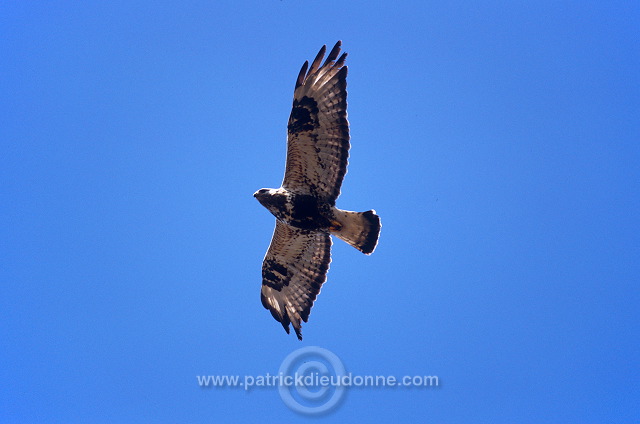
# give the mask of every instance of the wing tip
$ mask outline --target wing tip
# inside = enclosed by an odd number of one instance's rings
[[[320,64],[326,52],[326,45],[323,45],[313,61],[310,68],[309,69],[308,75],[312,74],[313,73],[320,67]]]
[[[302,341],[303,337],[302,336],[301,328],[299,327],[294,326],[294,328],[296,335],[298,339],[298,340]]]
[[[295,88],[297,88],[302,85],[303,85],[307,74],[307,70],[309,65],[309,61],[304,61],[306,62],[302,66],[296,81],[296,85]]]
[[[340,56],[342,41],[338,40],[327,56],[326,60],[322,64],[327,48],[324,44],[309,66],[309,61],[305,61],[299,73],[295,87],[296,89],[305,84],[308,78],[322,69],[328,66],[334,68],[345,69],[344,74],[346,74],[346,67],[344,64],[348,55],[345,51]]]
[[[327,57],[323,65],[324,66],[336,60],[337,59],[341,49],[341,41],[339,40],[334,46]]]
[[[299,340],[302,340],[302,335],[300,322],[295,320],[292,321],[288,311],[285,309],[283,310],[279,308],[269,300],[268,295],[265,295],[264,289],[269,286],[263,286],[263,290],[261,290],[261,302],[264,308],[268,310],[271,314],[273,318],[281,324],[287,334],[290,334],[290,323],[293,327],[296,335]],[[306,322],[306,318],[304,321]],[[279,301],[278,304],[279,307]]]

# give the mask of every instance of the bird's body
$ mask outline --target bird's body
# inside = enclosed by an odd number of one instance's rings
[[[335,222],[335,215],[333,211],[334,207],[329,202],[323,202],[313,195],[293,192],[281,188],[279,189],[261,189],[255,196],[261,204],[267,208],[277,219],[286,224],[303,230],[314,231],[329,231],[333,222]]]
[[[271,244],[263,261],[261,302],[283,326],[288,334],[290,322],[301,340],[301,321],[307,321],[311,308],[325,280],[330,261],[331,233],[366,254],[371,254],[376,247],[381,226],[379,218],[374,211],[354,212],[338,209],[335,205],[346,170],[349,146],[349,126],[346,115],[346,82],[347,68],[344,64],[346,53],[338,58],[341,43],[337,42],[324,63],[320,66],[326,47],[322,48],[307,72],[308,62],[304,64],[297,79],[292,110],[289,120],[286,169],[282,187],[275,189],[260,189],[253,196],[276,217],[276,226]]]

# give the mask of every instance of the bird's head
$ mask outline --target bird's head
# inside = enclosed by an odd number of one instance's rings
[[[271,189],[266,188],[262,188],[254,193],[253,196],[259,200],[261,198],[265,198],[263,197],[268,196],[271,190]]]
[[[286,201],[286,194],[285,190],[281,189],[270,189],[264,188],[259,190],[254,193],[254,197],[264,206],[274,214],[276,214],[279,210],[283,208]]]

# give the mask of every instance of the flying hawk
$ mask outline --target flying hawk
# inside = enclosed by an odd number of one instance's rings
[[[344,64],[347,54],[340,55],[341,41],[338,41],[329,54],[325,62],[319,66],[327,50],[324,45],[310,66],[305,62],[296,80],[292,110],[289,119],[286,167],[282,187],[277,189],[259,189],[253,196],[276,217],[276,226],[270,246],[263,261],[261,299],[263,305],[289,334],[289,324],[292,324],[298,338],[302,340],[301,321],[307,322],[311,308],[325,281],[330,262],[331,233],[367,255],[372,253],[376,247],[381,226],[380,219],[374,210],[355,212],[340,210],[334,206],[346,171],[349,147],[349,124],[347,120],[346,82],[347,68]]]

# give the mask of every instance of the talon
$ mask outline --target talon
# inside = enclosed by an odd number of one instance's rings
[[[330,231],[337,232],[341,230],[342,229],[342,225],[338,221],[334,220],[332,220],[329,227]]]

